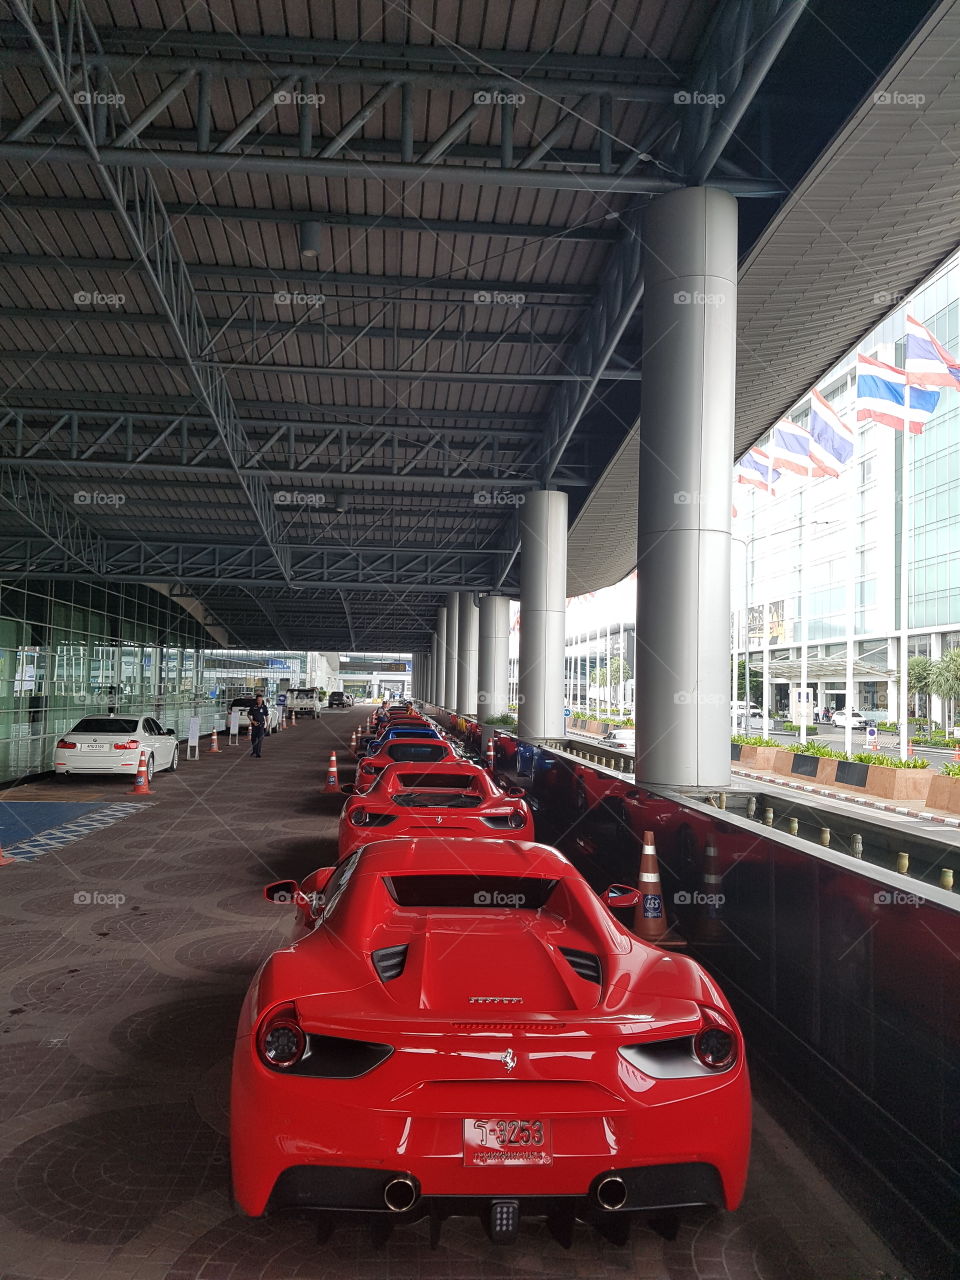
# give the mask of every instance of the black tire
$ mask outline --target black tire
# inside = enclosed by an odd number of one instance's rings
[[[167,768],[167,771],[172,773],[177,771],[179,760],[179,745],[178,743],[174,745],[174,749],[171,761]]]
[[[147,778],[148,784],[153,780],[155,768],[154,756],[152,752],[147,758],[146,763]]]

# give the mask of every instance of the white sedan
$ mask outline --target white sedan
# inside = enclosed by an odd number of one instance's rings
[[[632,728],[617,728],[610,730],[599,739],[598,744],[633,753],[636,747],[636,730]]]
[[[74,774],[125,774],[135,776],[141,751],[145,751],[148,780],[152,778],[155,770],[176,770],[179,760],[179,745],[174,729],[163,729],[159,722],[148,716],[135,717],[119,716],[91,716],[83,719],[57,742],[54,759],[55,775],[61,779]]]
[[[852,709],[849,713],[845,710],[839,710],[834,713],[830,722],[835,726],[841,728],[846,728],[849,721],[850,726],[855,729],[861,729],[866,728],[868,722],[861,712]]]

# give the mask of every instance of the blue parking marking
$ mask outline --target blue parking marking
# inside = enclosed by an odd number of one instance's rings
[[[23,838],[13,840],[8,846],[6,837],[2,840],[4,856],[20,861],[33,862],[44,854],[58,849],[83,838],[149,806],[143,800],[105,805],[93,803],[29,802],[11,802],[0,805],[0,830],[18,821]],[[48,811],[46,815],[9,814],[13,808],[18,811],[32,809]],[[52,825],[41,826],[46,821]]]

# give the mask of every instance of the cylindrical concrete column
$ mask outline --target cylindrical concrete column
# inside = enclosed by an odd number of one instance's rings
[[[508,710],[509,643],[510,601],[508,596],[486,595],[481,598],[479,609],[478,678],[478,711],[481,721],[502,715]]]
[[[438,637],[435,629],[431,636],[431,646],[429,670],[426,695],[426,701],[432,705],[436,704],[437,669],[438,661]]]
[[[434,705],[440,708],[445,706],[446,660],[447,608],[443,606],[438,609],[435,630],[437,653],[433,699]]]
[[[637,644],[636,667],[637,780],[641,783],[694,788],[726,788],[730,783],[728,646],[730,591],[730,476],[733,458],[737,245],[737,206],[734,197],[715,188],[689,187],[660,198],[650,205],[644,217],[645,271],[639,492]]]
[[[567,556],[567,494],[557,490],[542,490],[528,493],[521,511],[520,619],[518,717],[518,736],[527,741],[561,737],[564,731],[563,668],[565,641],[566,568]]]
[[[460,592],[458,611],[457,697],[457,710],[465,716],[475,717],[477,712],[479,610],[472,592]]]
[[[446,611],[445,693],[445,708],[454,712],[457,708],[457,653],[458,649],[459,599],[457,593],[451,593],[448,597]]]

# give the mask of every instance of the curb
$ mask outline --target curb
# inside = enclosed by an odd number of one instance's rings
[[[960,818],[912,810],[908,808],[864,797],[799,783],[762,773],[732,767],[731,772],[739,776],[837,800],[842,800],[878,810],[895,813],[899,815],[954,827],[960,827]]]

